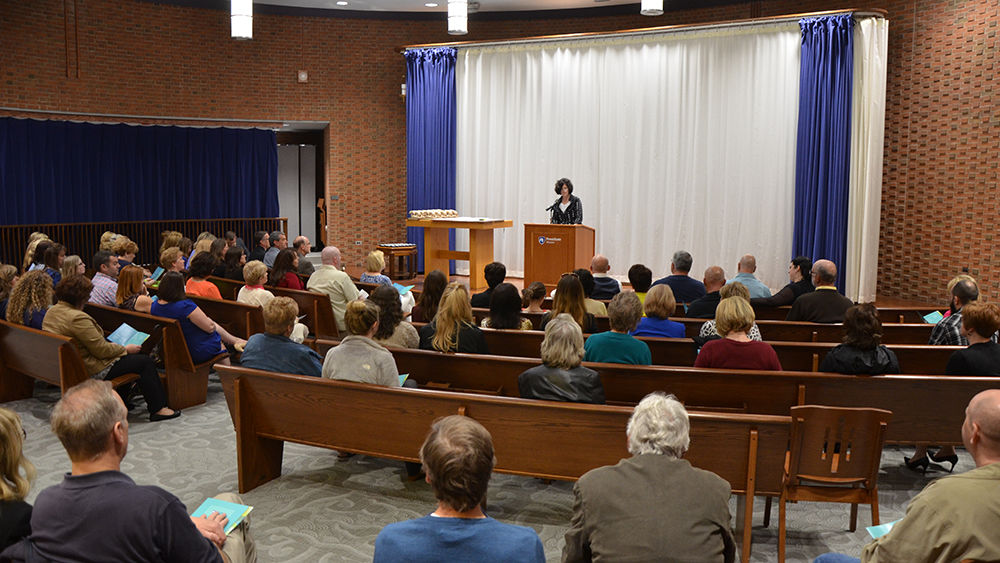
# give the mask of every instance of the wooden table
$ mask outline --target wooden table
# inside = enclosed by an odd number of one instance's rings
[[[464,260],[469,262],[470,291],[476,291],[487,288],[483,270],[484,266],[493,261],[493,230],[512,226],[512,220],[471,220],[460,218],[440,218],[436,219],[406,219],[406,227],[420,227],[424,229],[424,275],[435,269],[448,273],[448,260]],[[449,229],[469,229],[469,251],[451,250],[449,242]]]

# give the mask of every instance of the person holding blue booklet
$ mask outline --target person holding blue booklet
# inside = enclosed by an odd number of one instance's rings
[[[0,560],[25,561],[80,561],[83,555],[88,561],[222,563],[256,562],[255,545],[248,531],[249,522],[246,518],[227,535],[227,514],[214,512],[198,517],[188,516],[186,508],[174,495],[156,486],[139,486],[121,470],[121,462],[127,452],[129,439],[128,413],[121,399],[113,390],[109,382],[90,379],[67,390],[51,413],[51,426],[70,458],[71,470],[60,483],[43,490],[36,499],[31,518],[31,535],[0,553]],[[224,494],[219,499],[243,505],[238,495]]]

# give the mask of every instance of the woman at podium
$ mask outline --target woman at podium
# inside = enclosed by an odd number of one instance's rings
[[[555,192],[561,196],[547,210],[551,212],[550,221],[551,224],[582,224],[583,216],[582,201],[577,197],[572,195],[573,189],[572,182],[567,178],[560,178],[555,185]]]

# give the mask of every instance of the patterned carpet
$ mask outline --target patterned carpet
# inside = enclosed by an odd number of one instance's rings
[[[341,462],[334,451],[298,445],[286,445],[281,477],[244,495],[245,502],[254,506],[251,529],[262,562],[298,562],[371,561],[376,534],[388,523],[426,515],[436,504],[427,483],[406,483],[402,463],[359,456]],[[178,496],[192,511],[207,496],[237,489],[235,434],[218,380],[213,376],[207,404],[186,410],[180,419],[149,424],[143,406],[130,412],[130,446],[122,467],[137,483],[158,485]],[[495,474],[487,497],[490,515],[502,521],[532,527],[542,539],[548,561],[559,561],[572,506],[572,484],[563,482],[544,483],[537,479]],[[835,551],[857,556],[869,538],[863,528],[870,524],[870,511],[859,508],[859,530],[848,533],[849,505],[798,503],[788,507],[788,561],[810,561],[822,552]],[[41,489],[59,482],[70,465],[65,452],[48,427],[48,416],[58,396],[57,390],[39,385],[33,399],[2,404],[20,414],[27,432],[26,453],[40,472],[29,497],[30,503]],[[902,457],[912,450],[889,447],[884,451],[880,479],[880,513],[883,523],[901,518],[908,501],[932,479],[946,474],[940,470],[921,475],[902,468]],[[769,529],[761,527],[764,501],[759,498],[755,504],[752,562],[776,561],[777,550],[777,508],[775,504]],[[974,468],[971,457],[961,450],[957,473]],[[736,498],[729,502],[735,514]]]

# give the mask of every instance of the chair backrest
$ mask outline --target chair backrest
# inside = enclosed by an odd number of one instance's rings
[[[792,426],[788,468],[789,482],[794,485],[802,481],[836,484],[859,483],[873,489],[875,485],[888,422],[892,416],[891,412],[883,409],[834,407],[811,405],[791,407]]]

